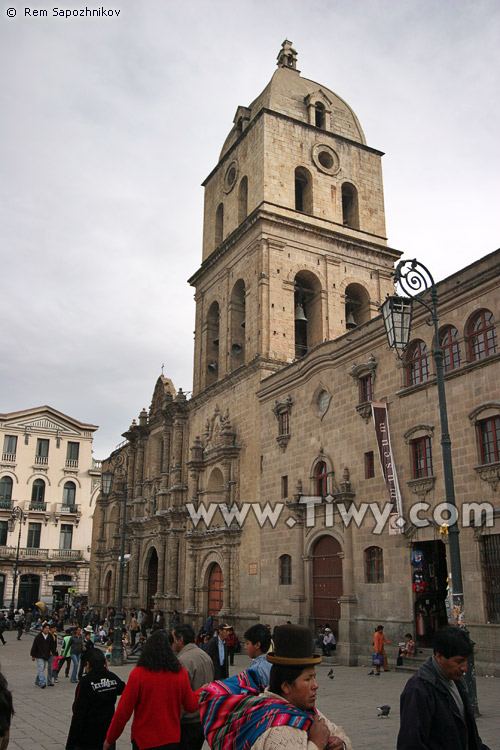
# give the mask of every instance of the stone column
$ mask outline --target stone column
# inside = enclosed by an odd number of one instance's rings
[[[306,600],[305,591],[304,564],[304,520],[301,506],[299,511],[293,515],[296,521],[295,552],[293,557],[292,574],[292,581],[294,581],[294,593],[292,597],[292,601],[297,602],[297,619],[300,624],[307,624],[304,612],[304,604]]]
[[[167,595],[174,596],[178,594],[178,571],[179,549],[179,539],[178,532],[171,531],[169,535],[168,554],[167,577]]]
[[[138,578],[139,568],[140,546],[140,540],[133,539],[131,543],[131,553],[130,568],[129,587],[130,589],[129,594],[132,596],[138,596]]]
[[[196,599],[195,595],[196,581],[197,555],[197,550],[193,548],[188,548],[187,553],[187,558],[188,562],[186,580],[186,599],[185,604],[187,613],[192,613],[196,612]]]
[[[231,547],[227,547],[222,550],[223,566],[223,577],[224,581],[223,588],[223,605],[219,613],[219,618],[231,614],[232,597],[231,586]]]
[[[157,596],[164,596],[165,576],[165,539],[163,535],[159,535],[157,538],[158,566],[157,591]]]

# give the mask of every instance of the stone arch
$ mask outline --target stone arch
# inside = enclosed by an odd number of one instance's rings
[[[1,473],[0,477],[7,476],[11,477],[16,484],[19,484],[19,480],[16,473],[13,471],[9,469],[3,469]]]
[[[57,486],[59,487],[64,484],[68,481],[73,481],[77,485],[80,490],[81,488],[81,483],[77,476],[73,476],[69,477],[70,476],[64,476],[58,481]]]
[[[206,320],[206,339],[205,343],[206,361],[206,372],[207,384],[211,384],[218,379],[219,367],[219,332],[220,310],[218,301],[214,300],[209,307]]]
[[[145,577],[146,589],[145,594],[146,608],[150,613],[154,608],[155,603],[154,598],[158,592],[159,566],[159,557],[155,546],[151,545],[148,549],[146,556]]]
[[[313,188],[311,172],[303,166],[297,166],[294,173],[295,197],[294,207],[296,211],[312,215],[313,213]]]
[[[208,477],[206,492],[212,494],[219,494],[223,492],[224,488],[224,476],[222,470],[217,466],[212,468]]]
[[[225,581],[227,572],[224,567],[224,562],[222,556],[217,552],[213,550],[209,550],[204,556],[200,562],[199,569],[200,574],[199,578],[203,583],[203,591],[202,589],[203,600],[200,604],[205,617],[207,616],[208,610],[209,588],[209,583],[210,571],[214,565],[218,565],[222,572],[223,581]],[[224,596],[225,589],[223,583],[222,591]],[[221,605],[224,606],[224,601]]]
[[[104,605],[109,606],[113,600],[113,571],[110,567],[104,572],[103,579],[104,583],[103,588],[103,601]]]
[[[238,190],[238,224],[241,224],[246,218],[248,214],[248,178],[245,174],[241,179]]]
[[[342,221],[343,225],[355,229],[359,229],[359,210],[358,189],[350,182],[344,182],[341,187],[342,205]]]
[[[294,320],[295,342],[295,355],[297,359],[305,355],[309,350],[322,342],[323,338],[322,285],[321,281],[317,274],[308,269],[299,271],[294,278]]]
[[[27,486],[28,485],[33,481],[36,479],[41,478],[39,479],[44,479],[48,485],[49,487],[52,484],[48,475],[42,472],[35,472],[29,476],[26,482]]]
[[[347,329],[351,329],[360,325],[370,320],[371,315],[370,310],[370,296],[368,290],[357,281],[347,283],[344,290],[345,302],[345,324]]]
[[[215,219],[215,248],[223,241],[224,231],[224,206],[222,202],[218,206],[216,210]]]
[[[233,370],[245,363],[245,345],[246,289],[244,280],[240,277],[234,284],[231,292],[229,309],[230,323],[230,344],[229,353],[230,363],[229,370]]]

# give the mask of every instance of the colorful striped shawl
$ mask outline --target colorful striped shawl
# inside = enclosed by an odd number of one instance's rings
[[[249,669],[226,680],[212,682],[201,691],[200,704],[200,712],[206,738],[212,750],[249,750],[261,734],[271,727],[288,725],[308,731],[316,712],[306,712],[288,703],[259,695],[264,687],[261,683],[259,673],[253,669]]]

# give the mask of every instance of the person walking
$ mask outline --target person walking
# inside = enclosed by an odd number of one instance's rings
[[[40,633],[34,638],[30,652],[32,660],[37,662],[37,675],[35,681],[36,686],[44,689],[47,684],[47,679],[45,675],[45,671],[48,665],[51,652],[51,647],[52,639],[49,633],[49,624],[44,622]]]
[[[103,750],[111,750],[114,742],[119,738],[132,713],[134,714],[131,730],[132,750],[143,750],[179,747],[181,710],[192,713],[198,709],[198,698],[191,688],[187,671],[180,664],[169,643],[169,636],[165,630],[157,629],[146,641],[136,667],[131,672],[125,689],[117,707],[103,745]]]
[[[134,647],[138,631],[140,626],[139,625],[138,620],[136,616],[136,612],[132,612],[129,628],[130,633],[130,637],[131,647]]]
[[[211,658],[201,649],[195,645],[195,633],[190,624],[179,624],[174,629],[172,633],[174,641],[172,647],[182,665],[188,672],[191,688],[195,690],[212,681],[214,676],[214,670]],[[199,710],[194,713],[184,713],[181,718],[180,750],[201,750],[204,743],[204,735],[200,717]]]
[[[75,633],[71,637],[69,643],[70,655],[73,666],[70,682],[77,683],[79,664],[83,649],[82,632],[80,626],[77,626]]]
[[[21,638],[24,632],[26,625],[26,620],[24,614],[19,616],[17,623],[17,640],[21,640]]]
[[[101,750],[114,713],[115,704],[117,696],[122,694],[126,684],[117,675],[108,670],[104,654],[99,649],[92,649],[88,654],[85,666],[85,673],[75,690],[72,719],[66,744],[66,750]]]
[[[50,653],[47,670],[47,686],[53,686],[55,682],[58,682],[57,672],[54,673],[52,668],[54,657],[58,655],[57,642],[57,624],[51,621],[49,624],[49,631]]]
[[[62,660],[59,665],[58,674],[60,671],[65,663],[65,677],[68,678],[69,676],[69,670],[71,665],[70,648],[70,643],[72,635],[76,632],[74,628],[68,628],[65,632],[62,643],[61,648],[61,652]]]
[[[472,654],[472,645],[466,631],[455,626],[448,626],[437,631],[433,641],[433,654],[407,682],[400,699],[400,729],[397,740],[397,750],[461,750],[489,750],[479,736],[473,710],[463,678],[468,668],[467,658]]]
[[[232,666],[234,665],[234,656],[239,645],[239,641],[233,627],[231,627],[228,632],[228,635],[226,639],[226,644],[228,649],[228,653],[229,665]]]
[[[82,650],[79,667],[78,678],[79,680],[83,675],[84,670],[90,651],[94,648],[93,633],[93,629],[90,624],[85,627],[83,631]]]

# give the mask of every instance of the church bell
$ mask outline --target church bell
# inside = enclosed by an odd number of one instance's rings
[[[304,311],[303,305],[299,303],[296,305],[295,312],[295,322],[301,321],[306,322],[307,322],[307,318]]]

